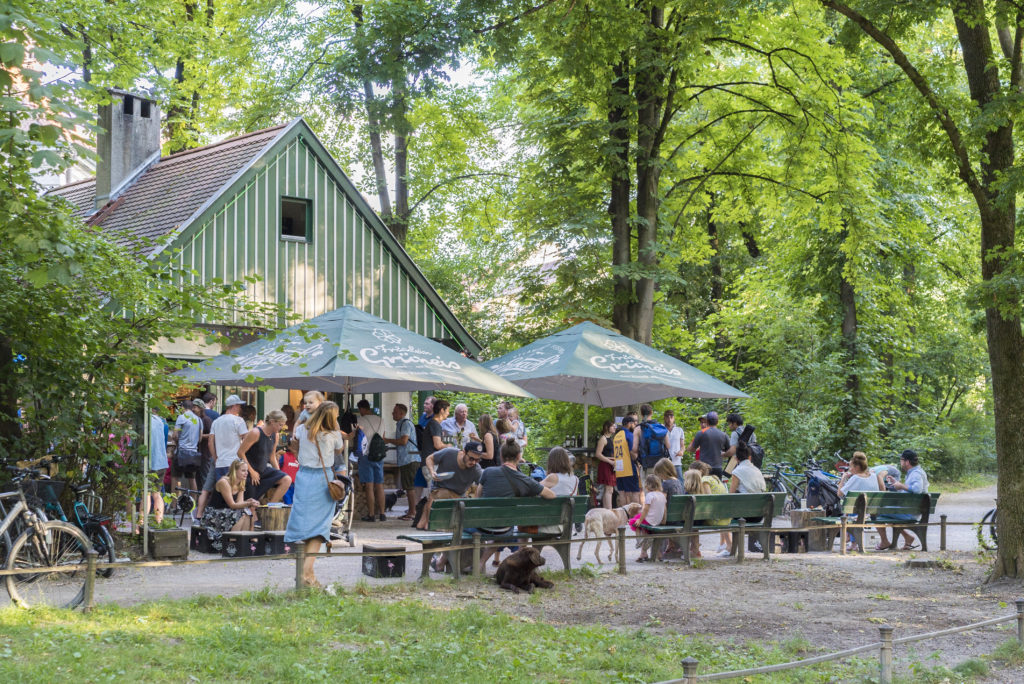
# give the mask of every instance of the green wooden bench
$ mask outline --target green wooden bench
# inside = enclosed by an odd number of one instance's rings
[[[654,534],[681,534],[707,530],[736,531],[740,528],[739,518],[761,517],[763,521],[747,525],[753,528],[771,528],[774,517],[782,514],[786,496],[786,492],[769,492],[761,494],[734,494],[674,495],[668,498],[666,524],[654,526],[641,525],[640,527]],[[760,541],[764,559],[769,560],[771,531],[751,531]],[[689,545],[686,537],[681,545],[684,560],[690,565]],[[719,526],[696,523],[729,518],[730,524]],[[660,554],[662,538],[653,544],[652,557],[656,560]],[[737,556],[739,545],[734,539],[732,554]]]
[[[422,578],[428,577],[431,554],[426,551],[471,544],[474,536],[466,529],[481,528],[499,529],[503,527],[561,525],[564,531],[560,535],[512,531],[501,535],[481,534],[481,540],[490,542],[520,544],[530,540],[538,549],[553,545],[561,558],[565,569],[570,569],[570,544],[544,544],[554,540],[571,540],[574,523],[584,523],[587,508],[587,496],[545,498],[535,497],[447,499],[435,500],[431,505],[427,531],[402,535],[397,538],[421,544],[425,551],[422,558]],[[455,579],[460,578],[462,567],[458,552],[449,552],[449,563]]]
[[[939,493],[918,494],[884,491],[886,492],[851,492],[842,500],[842,515],[850,522],[860,525],[870,521],[892,525],[894,544],[903,528],[910,531],[920,540],[922,551],[927,551],[927,535],[929,515],[935,512]],[[831,549],[835,540],[841,533],[841,528],[831,527],[826,534],[826,548]],[[853,535],[858,548],[863,549],[863,527],[854,527],[849,530]],[[814,521],[832,525],[840,525],[842,518],[839,516],[815,517]],[[890,517],[897,515],[916,515],[917,521],[895,521]]]

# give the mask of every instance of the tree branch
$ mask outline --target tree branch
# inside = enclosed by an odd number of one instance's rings
[[[482,28],[474,29],[474,33],[481,34],[504,28],[516,22],[529,15],[547,7],[553,4],[557,0],[547,0],[533,7],[529,8],[520,14],[492,25]]]
[[[961,133],[949,111],[939,100],[937,95],[922,74],[916,69],[902,50],[890,36],[878,28],[868,19],[844,4],[835,0],[821,0],[822,6],[835,10],[856,24],[881,47],[886,50],[918,91],[922,95],[946,134],[956,160],[959,176],[967,186],[981,208],[989,204],[988,198],[971,165],[968,150]]]
[[[436,183],[419,198],[413,204],[409,210],[410,215],[414,212],[419,205],[430,197],[429,196],[442,187],[459,180],[464,180],[469,178],[489,176],[500,176],[514,179],[515,175],[501,172],[481,172],[476,173],[461,174],[444,179]]]

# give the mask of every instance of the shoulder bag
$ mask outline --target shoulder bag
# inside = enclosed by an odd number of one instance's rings
[[[332,480],[328,477],[326,469],[319,444],[318,434],[313,440],[327,483],[329,493],[333,501],[342,500],[346,495],[346,485],[340,480],[336,479]]]

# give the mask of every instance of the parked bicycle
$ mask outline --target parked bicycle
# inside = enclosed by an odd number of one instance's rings
[[[769,491],[776,492],[783,492],[787,493],[782,514],[788,516],[791,510],[802,508],[807,488],[807,476],[792,469],[791,464],[784,462],[777,462],[768,467],[765,472]]]
[[[32,510],[21,485],[25,479],[31,476],[31,471],[5,466],[13,474],[12,483],[16,488],[12,491],[0,493],[0,501],[6,502],[7,513],[0,525],[0,535],[9,534],[17,521],[21,520],[22,530],[11,543],[4,568],[8,570],[25,570],[49,568],[62,568],[61,572],[10,574],[5,577],[6,588],[12,600],[21,607],[46,606],[72,608],[82,603],[85,594],[86,576],[86,565],[91,546],[87,537],[80,529],[66,522],[44,520]]]
[[[977,537],[980,546],[987,550],[994,550],[998,549],[997,521],[997,508],[993,508],[986,513],[977,527]],[[984,532],[987,526],[988,532]]]
[[[110,516],[102,515],[103,500],[92,489],[88,483],[72,488],[75,495],[71,520],[67,517],[60,502],[60,497],[67,483],[57,480],[53,480],[39,471],[28,469],[27,481],[23,483],[23,490],[30,498],[35,497],[41,501],[47,519],[71,523],[83,531],[98,554],[98,563],[116,563],[116,557],[114,541],[108,529],[112,520]],[[113,567],[96,571],[99,576],[109,579],[113,574]]]

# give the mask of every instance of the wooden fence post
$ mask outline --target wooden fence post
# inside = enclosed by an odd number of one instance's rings
[[[626,575],[626,554],[625,531],[625,527],[620,527],[618,530],[617,546],[618,562],[618,573],[622,575]]]
[[[879,629],[881,644],[879,656],[879,684],[892,684],[893,679],[892,664],[892,652],[893,646],[892,639],[893,627],[886,625],[881,625]]]
[[[1024,647],[1024,599],[1018,599],[1015,601],[1017,613],[1017,633],[1018,643]]]
[[[940,551],[946,551],[947,518],[947,514],[940,514]]]
[[[475,577],[478,575],[481,558],[481,534],[477,532],[472,535],[473,550],[472,551],[472,563],[471,576]]]
[[[697,680],[697,673],[699,662],[696,658],[688,657],[682,660],[682,664],[684,673],[684,680],[685,684],[696,684]]]
[[[305,556],[306,558],[305,542],[297,542],[295,550],[295,591],[300,594],[305,590],[304,574]]]
[[[739,519],[739,528],[733,541],[736,552],[736,561],[739,565],[743,563],[745,556],[746,537],[745,528],[745,519]]]
[[[84,591],[84,603],[83,612],[87,613],[92,611],[94,604],[94,595],[96,571],[96,565],[98,553],[96,550],[90,547],[87,553],[87,566],[86,570],[87,574]]]

